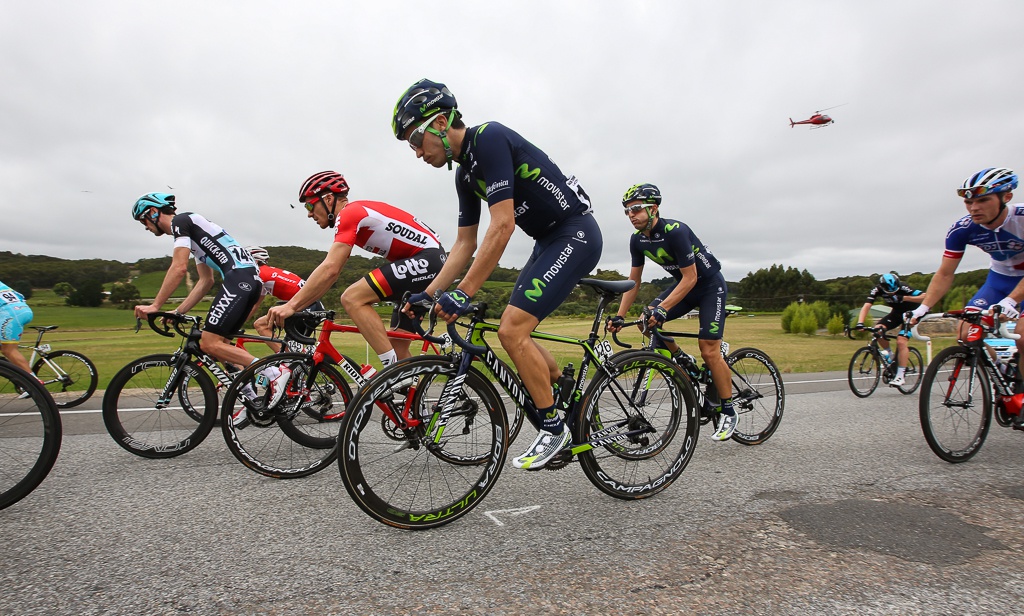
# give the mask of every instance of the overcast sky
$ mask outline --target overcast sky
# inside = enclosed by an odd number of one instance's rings
[[[135,259],[170,254],[172,241],[147,234],[128,214],[142,192],[174,190],[180,210],[200,212],[244,243],[327,249],[333,236],[290,207],[305,177],[327,168],[345,173],[352,197],[387,201],[425,219],[451,248],[457,211],[452,171],[428,167],[390,133],[391,114],[398,95],[422,76],[447,83],[469,123],[503,122],[543,149],[567,173],[577,175],[594,203],[606,243],[599,267],[627,272],[630,227],[621,212],[621,195],[632,183],[653,182],[663,190],[662,215],[687,222],[719,258],[730,281],[776,263],[808,270],[819,279],[892,270],[933,272],[939,264],[945,231],[965,210],[953,191],[967,175],[985,166],[1024,168],[1019,142],[1024,129],[1021,30],[1024,2],[896,1],[590,1],[444,2],[414,10],[412,2],[141,2],[39,1],[0,3],[0,210],[3,250],[71,258]],[[533,242],[518,230],[500,264],[521,267]],[[787,123],[832,106],[833,125],[817,131]],[[985,268],[988,259],[972,248],[960,269]],[[646,279],[664,275],[649,263]]]

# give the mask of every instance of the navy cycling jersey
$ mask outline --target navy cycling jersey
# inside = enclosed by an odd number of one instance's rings
[[[652,228],[649,236],[638,230],[631,236],[630,245],[631,261],[632,267],[642,267],[646,257],[658,264],[678,281],[683,277],[679,269],[696,265],[697,281],[711,278],[721,270],[720,263],[707,247],[698,239],[688,225],[678,221],[660,218]]]
[[[211,222],[201,215],[189,212],[175,214],[171,222],[175,248],[184,247],[189,249],[197,262],[207,265],[220,274],[222,278],[231,271],[243,268],[257,268],[256,264],[247,251],[220,226]]]
[[[513,200],[516,225],[534,239],[544,237],[562,221],[591,211],[590,200],[574,176],[567,176],[545,153],[514,131],[495,121],[467,129],[458,160],[460,164],[456,174],[456,182],[459,201],[459,227],[472,226],[479,223],[482,199],[491,206],[508,199]]]
[[[916,297],[922,295],[922,291],[913,289],[903,283],[895,292],[889,293],[883,290],[880,285],[876,285],[869,293],[865,302],[871,304],[875,304],[880,295],[882,299],[888,306],[894,307],[904,303],[901,298],[912,297]]]

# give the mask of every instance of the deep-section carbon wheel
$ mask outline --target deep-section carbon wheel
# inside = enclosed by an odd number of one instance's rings
[[[925,373],[919,405],[919,414],[923,432],[929,446],[935,454],[947,462],[955,463],[967,461],[980,450],[991,424],[992,412],[991,389],[987,375],[979,364],[972,368],[971,363],[977,363],[972,350],[959,346],[943,349],[933,360]]]
[[[61,421],[56,407],[51,397],[32,376],[7,363],[0,363],[0,510],[22,499],[38,486],[51,470],[58,456],[62,436]]]

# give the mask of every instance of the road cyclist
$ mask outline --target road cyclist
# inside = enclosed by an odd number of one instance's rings
[[[909,357],[908,342],[912,332],[904,326],[904,314],[918,308],[924,298],[923,293],[904,284],[895,273],[886,273],[879,276],[878,283],[870,290],[858,317],[855,329],[864,329],[867,316],[872,305],[880,299],[892,308],[890,312],[874,324],[875,329],[881,328],[887,331],[898,328],[896,360],[897,368],[894,376],[889,382],[890,387],[902,388],[906,382],[905,376]],[[887,365],[892,362],[890,345],[887,337],[881,337],[876,339],[881,348],[880,355]],[[922,369],[918,362],[917,369]],[[914,378],[920,378],[919,374]]]

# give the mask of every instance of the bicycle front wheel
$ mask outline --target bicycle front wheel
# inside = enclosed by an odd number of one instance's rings
[[[56,407],[51,397],[32,376],[7,363],[0,363],[0,510],[19,501],[35,489],[49,473],[57,459],[61,444],[62,430],[61,421]]]
[[[905,379],[904,385],[897,387],[900,392],[907,395],[914,393],[920,387],[925,369],[922,355],[919,350],[913,347],[908,347],[908,360],[904,375]]]
[[[71,408],[84,402],[92,396],[98,384],[98,376],[96,367],[86,356],[73,351],[59,350],[37,360],[32,369],[33,374],[40,380],[51,395],[58,408]]]
[[[353,397],[349,385],[334,367],[326,363],[314,364],[311,356],[297,353],[278,353],[258,361],[236,375],[225,395],[222,407],[222,431],[229,449],[244,466],[260,474],[275,478],[296,478],[310,475],[329,466],[336,456],[337,436],[347,403]],[[258,376],[271,367],[289,369],[291,373],[280,401],[273,407],[268,407],[272,384]]]
[[[646,498],[662,491],[678,478],[692,457],[700,425],[695,393],[687,377],[672,361],[654,352],[638,351],[609,361],[606,365],[608,372],[602,371],[592,382],[580,404],[581,413],[573,428],[573,452],[578,453],[582,469],[590,481],[605,494],[625,500]]]
[[[503,405],[488,382],[473,369],[465,375],[458,375],[458,365],[445,356],[418,356],[384,368],[358,392],[347,408],[339,436],[339,468],[346,490],[360,508],[375,520],[399,528],[416,530],[436,527],[453,521],[468,513],[485,497],[497,480],[506,456],[507,421]],[[416,387],[425,382],[430,389],[420,396]],[[408,393],[394,395],[406,388]]]
[[[133,454],[148,458],[166,458],[178,456],[193,449],[203,441],[212,429],[217,417],[217,393],[211,378],[198,367],[189,363],[182,362],[171,355],[160,354],[142,357],[130,363],[115,375],[108,386],[103,401],[103,421],[109,433],[120,446]],[[172,373],[177,368],[184,374],[178,374],[179,383],[169,394],[166,400],[161,400]],[[190,404],[182,405],[181,400],[188,400]],[[202,413],[197,420],[196,413],[201,409]],[[186,388],[188,393],[181,393],[180,388]]]
[[[755,445],[763,442],[772,436],[780,424],[785,404],[785,390],[780,371],[767,354],[755,348],[741,348],[732,353],[725,359],[731,370],[733,404],[738,420],[732,439],[744,445]]]
[[[967,461],[979,451],[986,437],[991,424],[992,412],[991,389],[987,375],[979,365],[972,368],[973,351],[960,345],[942,350],[933,360],[924,375],[922,393],[919,404],[919,412],[922,429],[928,445],[936,455],[947,462],[956,463]]]
[[[878,356],[871,347],[865,346],[855,352],[850,362],[848,370],[848,381],[852,392],[857,396],[863,398],[872,394],[877,387],[881,376],[881,366]]]

